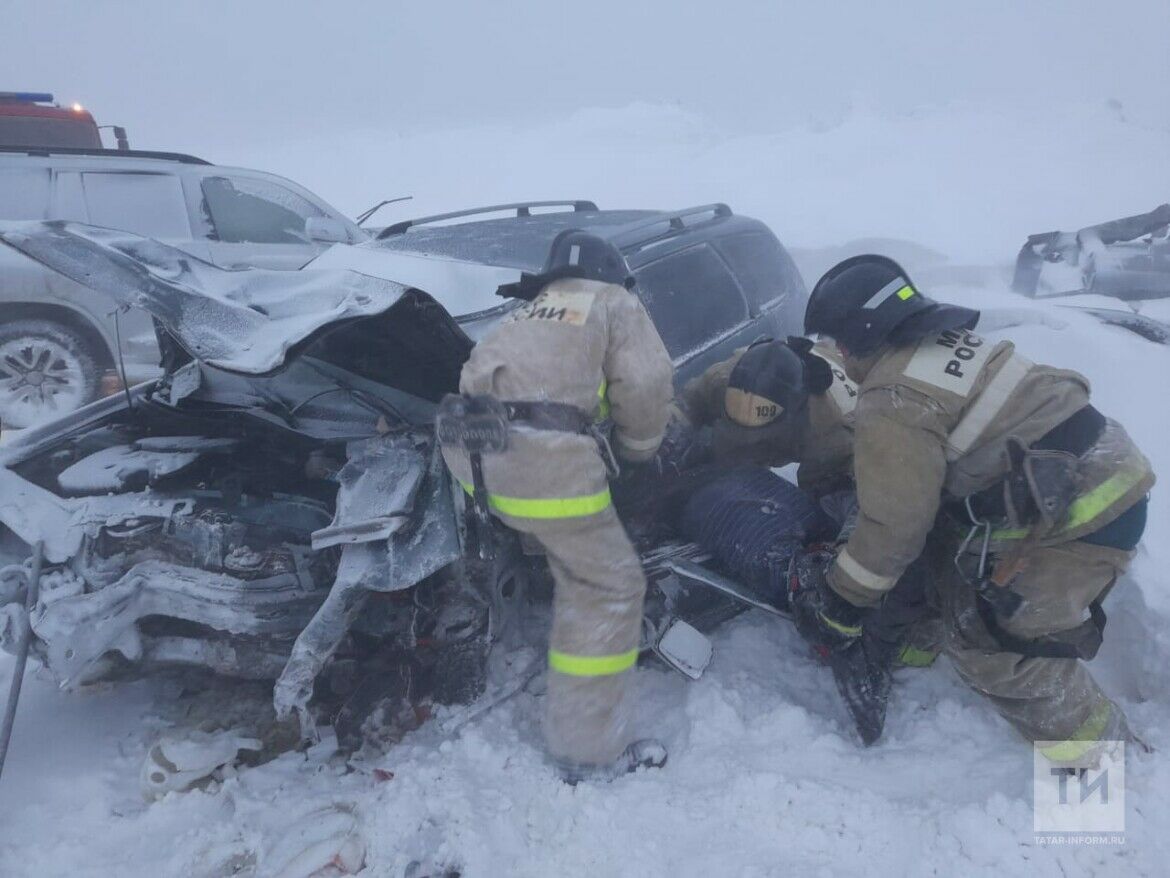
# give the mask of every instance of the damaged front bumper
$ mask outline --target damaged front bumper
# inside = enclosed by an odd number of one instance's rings
[[[31,615],[35,654],[62,685],[71,686],[123,674],[135,675],[159,666],[192,665],[244,679],[280,679],[283,710],[305,710],[317,674],[347,633],[367,593],[408,589],[459,557],[458,529],[449,480],[434,444],[413,434],[349,442],[333,510],[297,497],[236,497],[230,510],[210,508],[205,488],[182,495],[148,485],[142,490],[86,496],[61,496],[21,475],[12,468],[79,431],[60,430],[43,443],[6,448],[0,463],[0,522],[27,545],[43,541],[46,563],[39,600]],[[11,652],[31,565],[27,562],[0,569],[0,647]],[[256,531],[276,527],[302,537],[270,546],[255,539]],[[139,460],[115,446],[90,455],[90,459]],[[224,444],[204,441],[211,454]]]

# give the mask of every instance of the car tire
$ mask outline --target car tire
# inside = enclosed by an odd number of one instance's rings
[[[22,319],[0,325],[0,421],[5,429],[27,427],[72,411],[97,398],[101,382],[100,368],[101,352],[81,333],[69,326],[47,319]]]

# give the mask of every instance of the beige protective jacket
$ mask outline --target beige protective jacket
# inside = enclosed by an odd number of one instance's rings
[[[617,456],[630,462],[651,459],[662,441],[672,397],[672,363],[656,329],[638,298],[624,287],[579,279],[560,279],[549,284],[534,300],[514,312],[475,346],[461,373],[460,391],[465,394],[490,394],[505,401],[550,401],[570,404],[594,416],[606,409],[614,424],[612,443]],[[594,439],[589,436],[517,426],[512,430],[506,452],[484,456],[485,480],[494,510],[506,518],[546,519],[569,518],[595,513],[609,505],[607,471]],[[444,454],[456,477],[467,485],[471,479],[468,463],[461,453]]]
[[[914,346],[884,349],[868,361],[848,361],[850,374],[862,381],[856,414],[854,464],[860,510],[858,525],[829,573],[829,583],[841,595],[856,605],[874,605],[922,550],[944,496],[958,500],[999,482],[1009,471],[1007,440],[1013,436],[1029,446],[1090,402],[1089,382],[1078,373],[1035,364],[1015,353],[1011,342],[992,343],[972,332],[956,331],[930,336]],[[1075,540],[1109,523],[1147,493],[1155,480],[1149,464],[1119,424],[1109,420],[1102,436],[1078,461],[1079,494],[1067,516],[1040,544],[1053,545]],[[999,531],[992,551],[1005,551],[1027,531]]]
[[[715,457],[723,462],[750,462],[773,467],[799,462],[798,482],[803,489],[816,493],[839,485],[850,478],[853,452],[853,423],[858,391],[857,385],[846,376],[839,352],[831,344],[817,343],[812,352],[828,362],[834,377],[833,383],[824,394],[809,396],[808,423],[797,430],[785,419],[763,427],[746,427],[732,421],[726,416],[724,399],[730,376],[747,348],[738,349],[729,359],[713,366],[685,386],[682,394],[688,415],[696,426],[712,425]]]

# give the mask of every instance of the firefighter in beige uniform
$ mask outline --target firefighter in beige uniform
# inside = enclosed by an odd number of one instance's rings
[[[1028,362],[1007,342],[993,343],[970,332],[978,312],[937,304],[917,291],[900,266],[882,256],[853,257],[830,270],[814,288],[806,314],[806,331],[834,338],[843,354],[848,374],[860,383],[855,432],[855,470],[861,511],[857,528],[829,564],[803,558],[793,578],[793,605],[806,636],[847,643],[858,634],[867,608],[878,604],[922,548],[941,508],[954,517],[955,538],[935,554],[935,582],[947,630],[946,650],[966,682],[989,698],[1005,718],[1057,762],[1074,762],[1097,749],[1098,742],[1128,736],[1123,714],[1098,687],[1081,660],[1094,656],[1105,620],[1099,602],[1126,567],[1144,530],[1147,494],[1155,480],[1149,464],[1121,427],[1090,406],[1088,381],[1077,373]]]
[[[665,762],[665,752],[656,741],[629,742],[627,697],[638,653],[645,582],[639,559],[611,504],[606,459],[588,426],[606,412],[613,422],[612,449],[623,463],[634,464],[652,459],[661,443],[672,395],[672,363],[649,316],[630,288],[634,282],[619,251],[600,238],[571,229],[555,239],[544,272],[520,285],[538,293],[475,346],[461,373],[460,392],[465,398],[486,394],[506,403],[511,417],[507,449],[481,457],[490,510],[512,529],[534,536],[546,551],[555,584],[545,731],[549,752],[569,780]],[[468,457],[461,449],[444,446],[445,459],[456,478],[470,491],[473,477]]]
[[[837,351],[829,344],[812,345],[807,339],[794,337],[785,342],[768,339],[736,351],[729,359],[713,366],[686,385],[681,396],[686,414],[696,426],[712,426],[712,450],[717,461],[779,466],[799,462],[798,485],[818,497],[851,485],[852,425],[858,387],[846,375]]]

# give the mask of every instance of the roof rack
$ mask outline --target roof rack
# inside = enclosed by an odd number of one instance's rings
[[[415,226],[481,214],[515,210],[517,217],[531,216],[531,207],[560,207],[571,206],[574,212],[597,211],[598,207],[594,202],[586,200],[553,200],[510,203],[475,208],[402,221],[386,227],[378,235],[379,240],[403,233]]]
[[[54,155],[106,157],[113,158],[141,158],[171,161],[185,164],[210,165],[209,161],[190,155],[181,153],[137,150],[132,150],[62,147],[24,147],[0,146],[0,153],[12,154],[17,153],[40,157],[48,157]]]
[[[675,235],[698,224],[685,222],[686,219],[707,214],[712,215],[708,222],[734,215],[732,209],[726,203],[714,203],[673,211],[663,212],[621,227],[606,237],[621,250],[631,250]],[[666,229],[658,233],[647,234],[648,231],[665,225]]]

